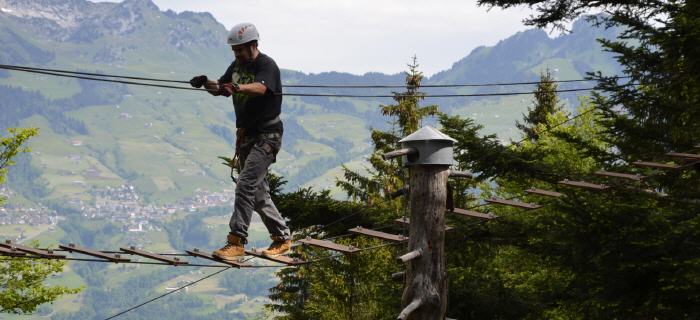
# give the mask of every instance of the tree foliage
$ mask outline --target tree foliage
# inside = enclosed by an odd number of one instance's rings
[[[520,158],[525,168],[537,168],[541,173],[504,166],[497,160],[488,164],[469,157],[473,168],[494,180],[482,186],[482,196],[518,197],[527,188],[536,187],[564,192],[565,196],[555,200],[534,196],[520,197],[524,201],[547,205],[534,212],[493,206],[488,209],[501,218],[486,224],[470,226],[465,230],[469,251],[451,258],[476,267],[464,268],[457,266],[460,284],[468,289],[449,294],[467,294],[468,303],[451,304],[452,312],[473,319],[494,318],[517,319],[623,319],[636,318],[657,319],[696,318],[700,311],[692,301],[697,301],[700,283],[694,270],[698,270],[698,213],[699,175],[692,165],[684,170],[661,172],[637,169],[629,165],[636,160],[670,161],[665,154],[670,151],[689,151],[700,141],[698,95],[698,9],[697,4],[683,1],[656,2],[512,1],[483,1],[480,3],[508,7],[522,4],[535,7],[538,13],[525,22],[540,26],[559,25],[595,8],[604,8],[608,14],[590,17],[591,22],[604,26],[622,26],[625,31],[620,40],[601,40],[603,45],[617,56],[629,78],[605,77],[598,73],[590,75],[598,81],[599,93],[594,93],[592,99],[582,101],[574,121],[559,125],[568,116],[562,112],[546,112],[546,121],[533,126],[522,126],[524,141],[509,147],[507,152]],[[593,192],[559,187],[556,182],[565,178],[608,184],[612,188],[605,192]],[[593,175],[599,169],[649,175],[642,182],[624,182]],[[506,311],[492,308],[490,304],[514,306]]]
[[[384,105],[380,106],[382,114],[389,117],[392,128],[386,131],[373,129],[371,133],[371,139],[375,150],[369,158],[371,168],[367,168],[368,175],[343,167],[344,179],[337,180],[336,184],[352,198],[366,203],[370,205],[380,202],[387,195],[400,189],[406,184],[401,161],[387,161],[382,158],[382,154],[398,149],[400,139],[418,130],[425,118],[439,114],[437,105],[420,106],[420,101],[424,99],[424,94],[419,91],[424,76],[418,69],[417,58],[414,57],[412,63],[408,65],[405,81],[406,87],[405,92],[395,92],[393,99],[397,102],[392,105]],[[400,209],[401,201],[392,204],[395,211]]]
[[[35,311],[39,305],[53,301],[65,294],[77,293],[80,289],[72,289],[58,285],[52,286],[45,283],[49,276],[62,272],[65,262],[56,260],[35,260],[6,257],[0,257],[0,307],[2,313],[30,313]],[[12,160],[17,154],[30,151],[24,146],[27,140],[38,133],[38,129],[33,128],[25,129],[8,128],[9,136],[0,138],[0,184],[3,183],[9,166],[13,164]],[[4,199],[0,199],[1,205]],[[38,242],[32,245],[37,246]]]
[[[65,294],[73,294],[79,292],[81,288],[70,288],[58,285],[47,285],[45,280],[52,275],[62,272],[65,262],[57,260],[30,260],[2,257],[0,257],[0,298],[0,307],[3,313],[16,313],[21,314],[34,312],[39,305],[53,301]],[[34,246],[39,245],[34,242]]]
[[[30,151],[29,149],[23,146],[27,140],[38,133],[38,129],[34,128],[23,129],[9,128],[8,131],[8,136],[4,137],[0,137],[0,184],[4,183],[7,173],[8,167],[13,164],[14,164],[13,159],[17,154]]]
[[[534,108],[528,108],[528,113],[524,116],[523,123],[516,122],[516,127],[525,133],[526,137],[532,140],[538,139],[539,135],[538,125],[543,124],[548,128],[547,116],[561,110],[562,106],[558,99],[556,92],[558,86],[554,81],[554,79],[549,69],[541,73],[540,80],[534,93]]]

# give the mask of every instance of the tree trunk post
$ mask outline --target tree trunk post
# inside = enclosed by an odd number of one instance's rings
[[[433,128],[426,126],[401,140],[403,150],[412,149],[416,151],[404,154],[404,164],[409,168],[410,174],[409,190],[410,198],[410,222],[408,252],[398,259],[406,264],[404,291],[402,297],[402,310],[396,319],[405,320],[432,320],[445,318],[447,307],[447,275],[444,251],[445,217],[447,194],[447,181],[450,174],[450,166],[453,162],[452,146],[455,140]]]

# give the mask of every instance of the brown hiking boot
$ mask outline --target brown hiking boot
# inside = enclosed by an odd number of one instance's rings
[[[220,249],[213,251],[212,255],[220,259],[230,261],[236,261],[243,257],[245,254],[244,244],[242,243],[241,238],[235,235],[229,233],[227,237],[227,244]]]
[[[263,255],[270,257],[273,257],[285,254],[290,251],[291,245],[291,240],[285,240],[284,237],[278,236],[272,236],[273,243],[269,247],[268,249],[262,251]]]

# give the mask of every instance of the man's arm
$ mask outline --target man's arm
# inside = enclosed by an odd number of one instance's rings
[[[260,96],[264,95],[267,91],[268,87],[260,82],[252,82],[254,83],[246,84],[241,84],[236,92],[239,93],[245,94],[249,96]]]
[[[235,93],[241,93],[250,96],[260,96],[264,95],[268,91],[267,87],[263,84],[259,82],[252,83],[248,84],[240,84],[240,85],[229,83],[220,84],[220,83],[213,81],[206,84],[205,83],[205,87],[211,94],[216,96],[221,95],[228,97]]]

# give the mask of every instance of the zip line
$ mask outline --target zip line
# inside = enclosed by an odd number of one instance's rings
[[[231,268],[230,266],[223,269],[215,272],[194,281],[188,283],[175,289],[143,302],[135,306],[117,313],[105,319],[105,320],[109,320],[139,308],[145,305],[155,301],[173,293],[177,292],[183,289],[217,275]]]
[[[189,81],[173,80],[141,77],[114,75],[53,69],[8,65],[0,64],[0,69],[38,74],[95,81],[163,88],[196,91],[204,91],[209,92],[206,89],[169,85],[112,79],[105,78],[117,78],[121,79],[189,84]],[[390,94],[377,94],[373,95],[369,94],[340,94],[308,93],[280,93],[284,96],[316,97],[361,98],[391,98],[400,97],[402,93]],[[445,98],[468,97],[508,96],[519,95],[528,95],[536,93],[536,91],[522,91],[518,92],[486,93],[462,94],[428,94],[420,93],[416,95],[425,98]],[[408,86],[382,85],[286,85],[283,87],[298,88],[406,88]],[[455,87],[479,87],[502,86],[536,84],[541,82],[511,82],[506,83],[462,84],[434,85],[423,85],[419,87],[433,88],[444,87],[444,88]],[[555,90],[558,93],[575,92],[596,90],[595,86],[585,88],[565,89]],[[551,81],[556,83],[575,82],[589,82],[595,80],[589,79],[576,79],[572,80],[561,80]],[[633,83],[619,85],[619,87],[638,85]]]
[[[83,72],[61,69],[42,68],[16,65],[0,64],[0,68],[6,68],[32,70],[39,71],[56,72],[69,74],[117,78],[136,80],[189,84],[189,81],[181,80],[141,77],[119,75],[100,73]],[[419,87],[434,88],[476,87],[499,86],[530,85],[541,83],[539,81],[526,81],[524,82],[507,82],[485,83],[453,84],[443,84],[421,85]],[[332,85],[310,84],[286,84],[282,87],[297,88],[406,88],[406,85]],[[567,80],[553,80],[549,82],[558,83],[587,82],[595,81],[595,79],[569,79]],[[631,78],[628,76],[620,76],[617,78]]]

